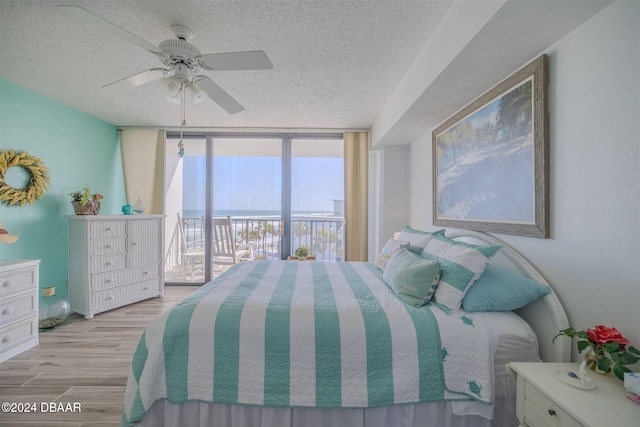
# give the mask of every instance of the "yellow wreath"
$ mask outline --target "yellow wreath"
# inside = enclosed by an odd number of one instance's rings
[[[42,198],[50,182],[48,174],[48,170],[44,164],[39,158],[29,155],[27,152],[21,151],[14,152],[14,149],[0,151],[0,201],[10,206],[23,206],[27,203],[31,204],[36,200]],[[12,187],[5,182],[5,174],[10,167],[21,166],[29,175],[29,180],[24,188],[18,189]]]

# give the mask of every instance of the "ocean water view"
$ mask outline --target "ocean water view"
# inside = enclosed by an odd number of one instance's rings
[[[275,210],[214,210],[214,217],[221,217],[230,216],[233,218],[257,217],[262,218],[281,218],[281,211]],[[309,210],[307,211],[292,211],[292,216],[334,216],[334,211],[325,211]],[[196,209],[184,209],[182,215],[185,218],[197,218],[205,215],[204,210]]]
[[[309,249],[309,254],[321,260],[342,260],[342,230],[344,219],[341,215],[337,215],[332,211],[292,211],[292,221],[288,238],[281,234],[281,216],[280,211],[272,210],[216,210],[213,217],[221,217],[230,216],[232,220],[232,227],[236,245],[241,246],[251,245],[255,259],[280,259],[294,253],[296,249],[303,246]],[[198,209],[184,209],[183,214],[185,237],[188,241],[196,241],[204,239],[204,232],[201,219],[204,215],[204,210]],[[289,252],[281,253],[282,237],[289,241]]]

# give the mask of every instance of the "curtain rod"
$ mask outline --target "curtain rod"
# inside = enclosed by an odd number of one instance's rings
[[[252,133],[314,133],[357,132],[370,132],[370,129],[336,128],[258,128],[226,128],[204,127],[184,127],[182,132],[213,132]],[[172,132],[181,130],[179,126],[162,127],[158,126],[117,126],[117,130],[147,129],[171,131]]]

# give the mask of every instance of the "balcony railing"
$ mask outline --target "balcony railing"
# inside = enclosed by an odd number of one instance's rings
[[[344,218],[335,216],[294,215],[291,221],[291,238],[290,247],[292,256],[298,247],[305,246],[309,249],[309,256],[316,256],[316,260],[335,261],[343,261],[343,232]],[[254,251],[254,259],[263,259],[276,260],[281,259],[282,219],[272,217],[246,217],[232,217],[232,225],[236,246],[241,247],[250,243]],[[203,241],[205,236],[203,217],[182,217],[184,235],[186,242]],[[170,243],[167,255],[167,266],[180,266],[180,247],[175,237],[176,242]],[[178,236],[177,226],[172,236]]]

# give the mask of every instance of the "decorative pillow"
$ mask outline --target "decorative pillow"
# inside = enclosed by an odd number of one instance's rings
[[[435,295],[435,300],[438,306],[448,313],[459,310],[464,296],[469,287],[484,271],[490,259],[501,247],[500,245],[484,246],[475,245],[450,239],[443,235],[436,235],[427,245],[420,256],[436,261],[440,264],[441,272],[441,279]]]
[[[397,240],[404,243],[408,242],[410,245],[410,250],[416,254],[420,254],[426,246],[433,238],[435,235],[439,235],[444,233],[445,229],[432,232],[423,231],[414,229],[407,225],[401,231]]]
[[[550,288],[531,279],[514,270],[492,264],[487,266],[485,270],[469,289],[462,300],[462,307],[468,312],[483,311],[511,311],[522,307],[551,292]]]
[[[436,261],[424,259],[404,248],[401,248],[395,252],[389,261],[383,273],[383,278],[392,288],[401,299],[409,304],[419,307],[424,305],[430,302],[437,288],[440,274],[439,273],[440,268]]]
[[[402,247],[409,248],[409,243],[403,244],[397,241],[392,238],[388,240],[381,250],[378,256],[375,264],[380,270],[384,271],[387,264],[394,253]]]

